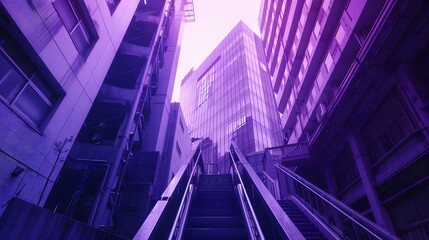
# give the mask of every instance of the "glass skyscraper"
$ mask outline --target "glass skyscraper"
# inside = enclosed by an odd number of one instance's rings
[[[200,143],[203,150],[203,158],[209,173],[219,173],[226,172],[229,165],[227,153],[231,141],[235,141],[244,154],[260,151],[267,147],[276,146],[281,144],[280,120],[277,112],[272,88],[261,41],[259,37],[247,26],[243,22],[239,22],[235,27],[196,70],[191,70],[182,81],[180,99],[183,109],[185,119],[188,124],[191,136],[196,144]]]

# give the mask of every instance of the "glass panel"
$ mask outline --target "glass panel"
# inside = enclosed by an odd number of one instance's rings
[[[74,31],[70,33],[72,39],[75,44],[76,47],[80,54],[85,54],[90,45],[90,41],[88,36],[88,32],[83,22],[80,22],[79,24]]]
[[[74,12],[69,3],[67,0],[57,0],[54,2],[55,6],[55,7],[59,14],[68,32],[71,32],[76,25],[77,25],[78,21],[75,16]]]
[[[29,59],[29,58],[27,54],[23,52],[22,48],[15,42],[10,38],[9,38],[2,44],[2,48],[5,52],[12,60],[15,65],[18,66],[21,71],[29,78],[34,74],[36,69],[33,63],[27,60]]]
[[[12,101],[23,86],[25,82],[25,81],[10,65],[3,57],[0,57],[0,94],[4,99],[10,103]]]
[[[325,66],[327,71],[329,72],[331,67],[333,64],[333,59],[330,53],[329,52],[325,60]]]
[[[338,29],[337,33],[335,37],[338,43],[341,44],[342,44],[342,40],[343,41],[346,34],[346,33],[343,26],[341,24]]]
[[[36,92],[28,83],[24,90],[17,99],[14,105],[34,123],[39,127],[42,125],[43,121],[49,113],[51,109],[46,103]]]
[[[37,88],[46,99],[50,101],[50,105],[52,105],[57,101],[59,97],[57,92],[49,86],[49,84],[44,83],[40,77],[36,74],[31,78],[31,82],[36,85]]]

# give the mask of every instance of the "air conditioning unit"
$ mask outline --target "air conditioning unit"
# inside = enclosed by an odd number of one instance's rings
[[[321,103],[320,103],[317,109],[316,116],[317,120],[319,121],[317,122],[321,122],[326,112],[326,108],[325,104]]]

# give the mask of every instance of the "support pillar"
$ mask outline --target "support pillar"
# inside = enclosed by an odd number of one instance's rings
[[[394,228],[389,215],[386,210],[382,205],[378,195],[375,188],[375,180],[370,167],[370,162],[369,157],[366,152],[362,138],[358,132],[350,132],[348,137],[351,150],[353,154],[360,177],[374,217],[377,224],[384,227],[387,230],[395,234]]]

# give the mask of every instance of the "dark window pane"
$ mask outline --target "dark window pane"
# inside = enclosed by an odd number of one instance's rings
[[[36,69],[33,63],[28,61],[28,56],[22,49],[12,38],[8,38],[2,45],[1,47],[9,57],[29,79],[35,73]]]
[[[68,1],[66,0],[56,0],[54,4],[55,4],[55,7],[59,14],[68,32],[71,32],[76,25],[77,25],[78,21],[76,18],[75,14]]]
[[[393,124],[389,127],[389,131],[391,135],[392,139],[392,140],[394,143],[395,144],[399,143],[399,141],[403,139],[404,135],[402,132],[401,127],[399,124],[399,122],[395,122],[397,123]]]
[[[49,85],[43,82],[41,78],[37,75],[39,74],[35,74],[31,80],[31,81],[37,88],[44,97],[49,101],[51,106],[58,100],[59,96],[57,92]]]
[[[382,126],[384,126],[384,124],[379,114],[377,112],[368,123],[367,126],[368,133],[372,139],[376,139],[377,138],[381,135],[384,130]]]
[[[387,152],[393,148],[408,135],[412,133],[415,129],[410,118],[400,97],[396,92],[392,92],[385,100],[366,124],[365,129],[367,145],[369,149],[369,152],[375,154],[371,157],[375,157],[377,159],[371,159],[374,161],[382,157]]]
[[[72,39],[78,51],[82,54],[84,54],[89,47],[90,45],[90,40],[88,35],[88,31],[87,31],[85,26],[82,21],[81,21],[74,31],[70,33]]]
[[[106,0],[106,2],[109,8],[110,13],[113,14],[114,10],[115,11],[121,0]]]
[[[388,98],[383,105],[383,108],[380,109],[380,112],[384,121],[386,125],[390,125],[393,121],[395,121],[398,116],[403,112],[403,109],[400,102],[398,98],[395,94],[391,94]]]
[[[397,123],[399,127],[400,127],[404,137],[410,134],[414,131],[414,126],[413,126],[411,121],[405,111],[397,120]]]
[[[54,4],[58,13],[71,37],[78,51],[84,58],[92,42],[95,38],[89,29],[87,24],[92,24],[92,22],[86,21],[84,13],[86,9],[83,1],[73,0],[56,0]]]
[[[12,67],[1,55],[0,58],[0,94],[6,101],[10,103],[15,97],[25,83],[25,81]]]
[[[30,85],[27,85],[16,101],[14,105],[26,116],[34,123],[39,127],[41,126],[46,117],[49,113],[51,109],[46,103],[36,92]]]

